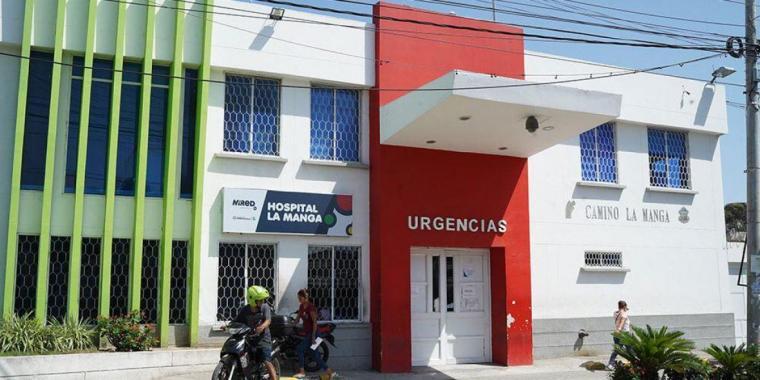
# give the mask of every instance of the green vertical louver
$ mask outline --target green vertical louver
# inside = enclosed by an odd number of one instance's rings
[[[139,116],[138,139],[135,191],[132,254],[130,258],[129,305],[130,310],[140,310],[140,296],[144,230],[144,219],[147,172],[147,166],[151,93],[155,18],[155,8],[148,5],[146,14],[144,55],[143,66],[143,73],[141,81],[141,92]]]
[[[180,126],[180,119],[183,66],[184,4],[177,2],[177,7],[175,15],[174,42],[173,61],[171,65],[171,79],[169,83],[169,113],[167,121],[166,158],[164,174],[163,230],[161,242],[161,253],[159,261],[159,287],[158,324],[160,345],[165,348],[168,344],[168,339],[171,275],[171,265],[176,189],[177,184],[176,179],[178,144],[178,137]]]
[[[23,19],[23,29],[19,75],[18,96],[13,151],[13,158],[10,191],[9,217],[3,295],[3,317],[13,314],[15,293],[17,249],[20,194],[25,122],[26,106],[30,60],[22,57],[31,57],[31,43],[33,20],[34,0],[26,0]]]
[[[116,179],[116,171],[118,154],[119,126],[121,103],[121,89],[122,85],[125,42],[126,16],[126,3],[122,2],[118,4],[116,23],[115,52],[113,64],[114,69],[109,123],[107,169],[104,217],[103,241],[101,255],[99,291],[99,316],[108,317],[110,313],[110,295],[113,232],[114,226]]]
[[[50,256],[51,235],[50,235],[52,211],[53,185],[58,121],[58,113],[60,94],[62,68],[60,64],[63,54],[63,44],[66,1],[58,1],[56,8],[54,47],[49,114],[45,160],[45,170],[43,190],[38,263],[35,316],[41,321],[46,321],[47,303],[48,275]]]
[[[67,315],[74,320],[78,320],[79,310],[80,276],[81,270],[82,227],[84,216],[84,194],[89,127],[91,93],[93,72],[95,23],[97,8],[97,0],[89,0],[87,19],[84,65],[83,74],[78,144],[73,226],[72,231],[70,265],[69,269]]]
[[[192,232],[190,263],[188,307],[188,320],[190,345],[195,346],[198,340],[199,306],[200,267],[203,213],[203,190],[205,170],[205,157],[207,110],[209,90],[211,45],[213,0],[206,0],[202,29],[203,37],[201,64],[199,72],[199,79],[197,97],[196,137],[192,207]]]

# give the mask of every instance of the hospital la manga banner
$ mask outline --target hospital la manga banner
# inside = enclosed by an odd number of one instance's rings
[[[255,189],[224,188],[223,199],[223,233],[269,233],[302,234],[334,236],[352,236],[352,195],[346,195],[290,192]]]

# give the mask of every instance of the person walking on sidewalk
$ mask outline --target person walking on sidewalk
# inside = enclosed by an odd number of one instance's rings
[[[325,375],[329,379],[333,379],[335,372],[325,364],[318,350],[311,349],[311,346],[315,343],[318,336],[317,329],[317,311],[315,306],[311,303],[307,289],[300,289],[297,294],[300,305],[297,316],[296,323],[302,320],[303,324],[304,337],[297,349],[299,364],[299,372],[293,377],[300,379],[305,378],[305,356],[306,350],[310,351],[313,358],[321,369],[326,371]]]
[[[629,309],[627,303],[623,299],[618,302],[618,310],[614,312],[613,316],[615,325],[615,332],[630,332],[630,320],[628,314]],[[613,337],[614,343],[612,354],[609,359],[608,365],[608,369],[614,370],[617,357],[617,353],[614,348],[619,344],[619,340],[617,337]]]

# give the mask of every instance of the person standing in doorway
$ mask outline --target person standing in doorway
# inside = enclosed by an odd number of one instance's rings
[[[318,336],[317,331],[317,308],[311,303],[307,289],[300,289],[297,294],[300,305],[297,315],[296,323],[302,320],[304,336],[297,349],[299,364],[299,372],[293,377],[301,379],[305,377],[305,356],[306,350],[310,351],[313,358],[321,369],[326,371],[325,375],[331,380],[335,374],[333,370],[326,365],[321,356],[319,350],[312,350],[311,347],[315,342]]]
[[[630,332],[630,321],[628,313],[629,309],[625,300],[619,300],[618,303],[618,310],[614,312],[613,316],[615,325],[615,332]],[[613,370],[615,366],[616,360],[618,354],[614,349],[619,343],[619,339],[616,337],[613,338],[614,341],[613,351],[609,359],[608,365],[608,369]]]

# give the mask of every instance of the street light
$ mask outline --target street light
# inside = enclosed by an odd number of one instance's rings
[[[285,12],[285,9],[281,8],[272,8],[269,15],[269,18],[276,21],[282,20]]]
[[[717,69],[713,71],[712,76],[710,83],[711,84],[718,78],[724,78],[729,76],[736,72],[737,71],[733,68],[724,66],[722,66]]]

